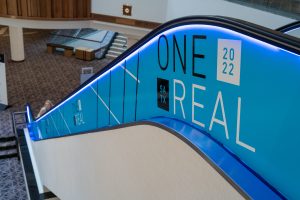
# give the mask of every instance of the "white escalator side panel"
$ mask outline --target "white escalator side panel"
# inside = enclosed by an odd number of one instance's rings
[[[44,193],[43,185],[40,177],[39,168],[37,164],[36,158],[36,154],[39,154],[35,152],[33,148],[33,142],[30,137],[29,134],[28,129],[26,128],[24,129],[24,133],[26,140],[26,141],[28,148],[34,173],[37,184],[38,190],[40,194]]]
[[[128,127],[105,131],[47,140],[32,143],[37,164],[43,185],[47,187],[61,199],[67,200],[96,199],[104,199],[111,200],[124,199],[132,200],[137,199],[150,200],[181,199],[190,200],[197,199],[242,199],[243,197],[209,164],[196,152],[191,147],[175,136],[167,131],[157,127],[149,125],[139,125]]]

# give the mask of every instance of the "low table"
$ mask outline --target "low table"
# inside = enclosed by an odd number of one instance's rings
[[[69,57],[71,57],[73,54],[73,49],[74,48],[70,47],[59,45],[48,43],[47,46],[47,51],[48,53],[52,53],[57,49],[55,48],[60,48],[64,50],[64,56]]]

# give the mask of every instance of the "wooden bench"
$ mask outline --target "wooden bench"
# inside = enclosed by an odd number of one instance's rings
[[[74,51],[73,47],[66,46],[57,44],[49,43],[47,43],[47,52],[53,54],[57,47],[58,48],[64,49],[64,56],[69,57],[71,57],[73,54],[73,49]]]
[[[87,48],[83,47],[78,47],[77,49],[76,47],[75,54],[76,58],[83,60],[90,61],[94,59],[95,57],[95,53],[94,49]]]

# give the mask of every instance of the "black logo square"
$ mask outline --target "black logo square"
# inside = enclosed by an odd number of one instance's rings
[[[157,103],[158,107],[167,111],[169,111],[169,81],[165,79],[157,78]]]

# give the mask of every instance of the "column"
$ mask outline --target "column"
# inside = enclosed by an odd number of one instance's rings
[[[25,57],[24,50],[23,31],[23,28],[21,27],[14,27],[10,26],[9,29],[10,42],[11,54],[11,60],[14,61],[24,61]]]
[[[0,111],[5,109],[6,108],[8,104],[7,93],[6,74],[5,63],[5,59],[4,54],[1,54],[0,52]]]

